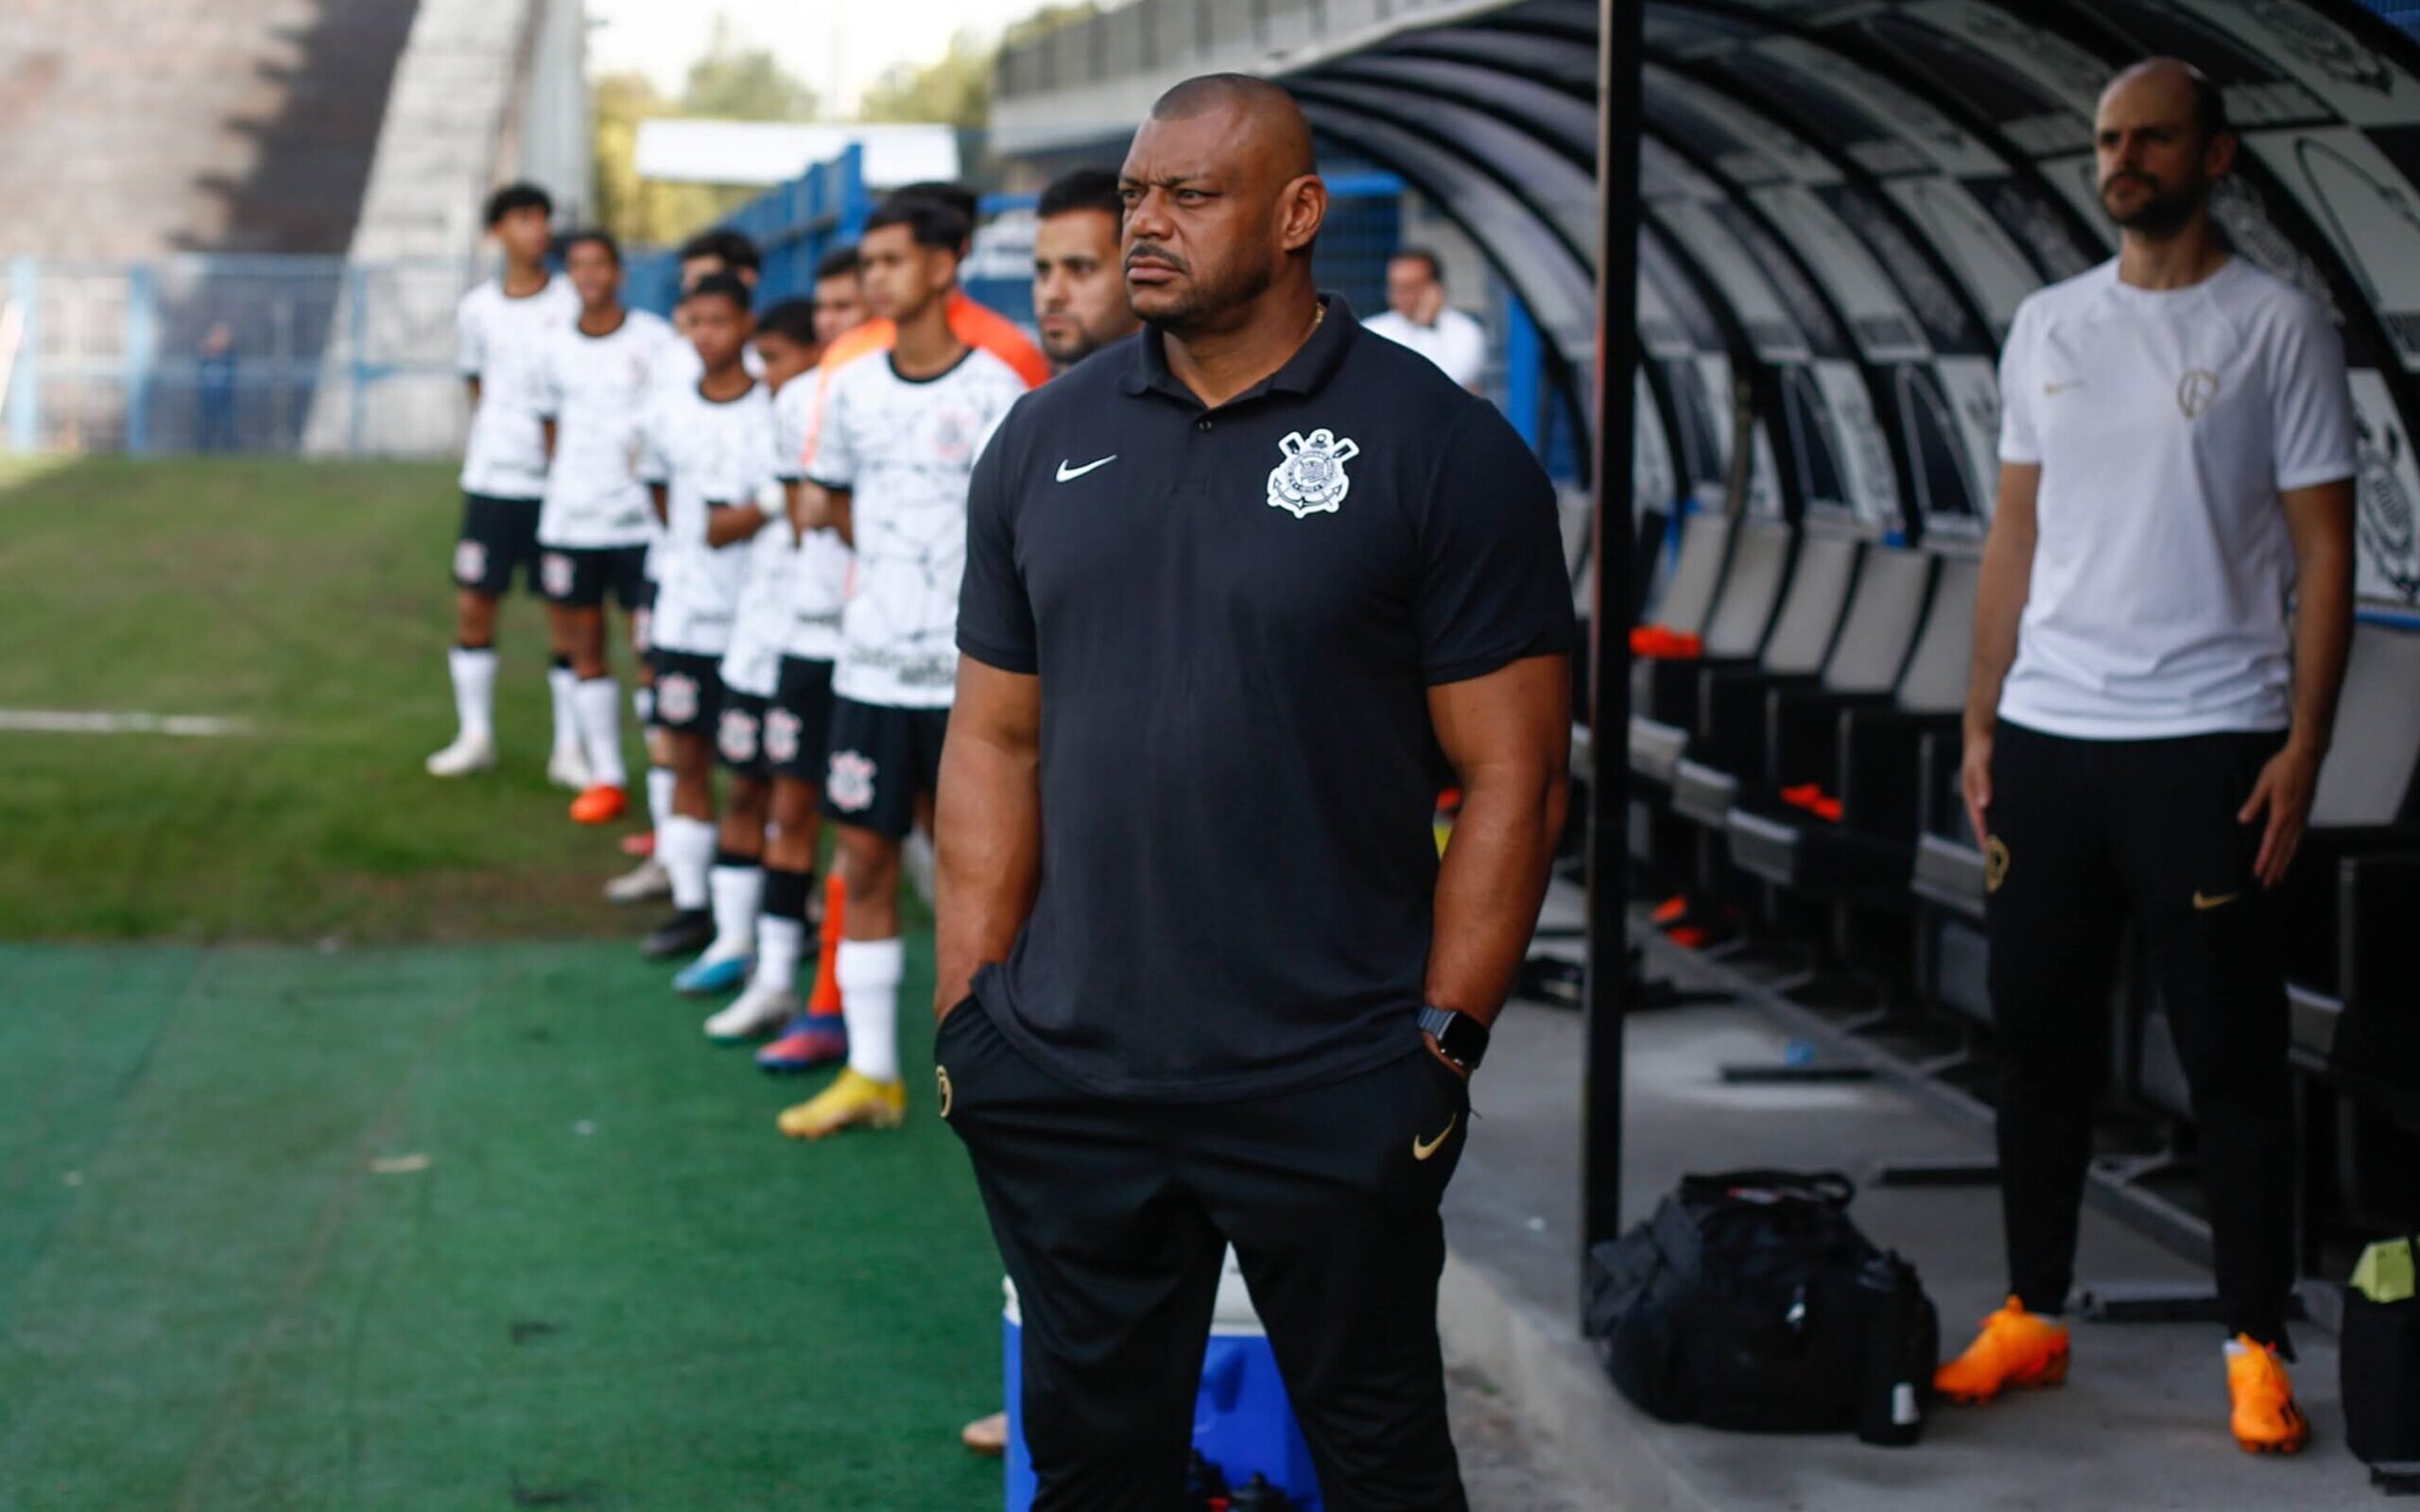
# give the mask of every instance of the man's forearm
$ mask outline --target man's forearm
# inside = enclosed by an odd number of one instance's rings
[[[1500,1012],[1531,938],[1567,806],[1569,779],[1564,769],[1541,767],[1532,772],[1480,776],[1468,782],[1436,885],[1432,942],[1425,987],[1426,1002],[1492,1023]]]
[[[967,997],[974,975],[982,965],[1005,960],[1031,909],[1038,885],[1042,847],[1037,750],[1012,748],[979,738],[960,738],[954,732],[944,748],[936,817],[937,1015]]]
[[[1974,643],[1964,716],[1964,731],[1970,739],[1988,735],[1995,728],[2001,689],[2016,653],[2021,618],[2030,588],[2031,541],[2012,539],[1996,533],[1987,542],[1979,576]]]
[[[2289,742],[2315,757],[2324,754],[2330,745],[2338,699],[2349,653],[2352,625],[2352,563],[2350,551],[2332,541],[2299,553],[2293,644],[2292,710]]]
[[[709,506],[707,525],[707,543],[712,547],[718,548],[749,539],[761,529],[767,518],[760,507],[752,504],[734,506]]]

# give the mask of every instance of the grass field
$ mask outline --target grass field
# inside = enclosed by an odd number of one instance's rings
[[[999,1273],[962,1156],[926,1096],[929,935],[911,934],[903,1040],[913,1102],[907,1130],[802,1147],[773,1133],[774,1111],[821,1084],[773,1083],[698,1033],[702,1005],[679,1001],[629,942],[640,921],[601,902],[596,885],[624,864],[608,836],[572,827],[541,773],[548,737],[541,615],[518,601],[503,626],[502,773],[458,784],[424,777],[420,759],[451,734],[447,563],[457,505],[447,468],[233,461],[7,468],[0,492],[0,710],[132,711],[246,720],[246,736],[0,734],[0,1512],[436,1512],[520,1507],[881,1511],[996,1507],[999,1471],[957,1447],[958,1424],[997,1404]]]
[[[693,1014],[626,950],[580,944],[321,953],[287,948],[0,948],[9,1001],[0,1020],[0,1509],[50,1512],[445,1512],[535,1505],[657,1511],[964,1512],[998,1504],[998,1470],[956,1446],[957,1424],[996,1403],[998,1271],[961,1154],[923,1096],[906,1131],[801,1147],[773,1133],[773,1112],[799,1091],[703,1043]],[[923,1065],[929,1035],[912,1012],[902,1054]]]
[[[596,895],[619,860],[607,837],[570,826],[542,774],[550,736],[543,614],[534,601],[515,599],[502,626],[498,713],[505,765],[490,779],[441,785],[420,771],[421,758],[451,737],[454,721],[443,657],[453,632],[446,568],[459,503],[448,467],[249,460],[147,463],[110,460],[0,469],[0,710],[129,711],[241,718],[253,733],[229,738],[0,733],[0,934],[9,937],[394,941],[603,935],[624,926]]]

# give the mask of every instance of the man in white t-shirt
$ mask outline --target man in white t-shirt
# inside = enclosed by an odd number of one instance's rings
[[[549,466],[538,529],[540,573],[559,656],[567,657],[574,679],[574,713],[591,783],[571,805],[570,817],[585,825],[609,823],[625,812],[627,777],[621,747],[618,691],[606,659],[604,602],[610,593],[630,620],[634,652],[645,653],[641,620],[652,599],[645,564],[657,529],[647,490],[637,478],[642,422],[660,362],[678,340],[662,318],[621,305],[623,269],[617,245],[602,232],[585,231],[564,239],[565,272],[581,299],[579,318],[554,334],[540,364],[538,404]]]
[[[2100,100],[2097,135],[2100,198],[2124,236],[2116,261],[2035,294],[2021,306],[2003,352],[2000,495],[1983,562],[1962,777],[1970,819],[1986,850],[1989,983],[2005,1082],[1997,1107],[1997,1139],[2012,1299],[1936,1383],[1948,1399],[1983,1401],[2007,1387],[2057,1384],[2068,1359],[2062,1324],[2109,1035],[2106,1016],[2120,928],[2130,914],[2140,927],[2196,1110],[2237,1440],[2255,1452],[2292,1453],[2308,1436],[2279,1360],[2293,1268],[2294,1137],[2286,1081],[2288,1014],[2272,893],[2293,860],[2330,732],[2350,635],[2355,438],[2342,341],[2320,304],[2230,253],[2207,215],[2211,187],[2237,153],[2218,87],[2187,63],[2156,59],[2122,73]]]
[[[848,1067],[821,1094],[780,1115],[785,1134],[817,1139],[848,1127],[898,1127],[906,1108],[897,1050],[897,998],[906,962],[897,898],[904,841],[930,808],[957,673],[956,615],[965,552],[967,490],[977,455],[1028,384],[1006,359],[956,335],[948,311],[969,227],[955,207],[931,197],[901,192],[870,216],[858,246],[861,279],[870,313],[890,322],[880,340],[826,359],[821,401],[805,469],[816,516],[830,518],[856,551],[856,577],[841,615],[822,811],[835,824],[846,892],[842,935],[834,958],[847,1040]]]
[[[1424,354],[1461,387],[1477,393],[1484,371],[1487,344],[1484,330],[1476,318],[1447,305],[1441,266],[1435,254],[1422,248],[1399,248],[1388,263],[1386,273],[1388,310],[1364,321],[1364,328]]]
[[[496,757],[493,713],[496,660],[494,632],[497,606],[518,569],[533,593],[539,588],[538,524],[547,468],[535,402],[535,373],[541,354],[553,335],[579,316],[579,300],[567,281],[550,274],[545,262],[552,236],[550,198],[535,184],[514,183],[494,191],[486,204],[487,232],[504,252],[504,272],[468,291],[457,309],[458,364],[473,411],[460,479],[465,510],[451,566],[457,592],[457,638],[447,659],[458,711],[458,735],[424,763],[434,777],[459,777],[494,766]],[[571,707],[573,679],[566,665],[550,671],[557,739],[548,776],[562,786],[585,785]]]

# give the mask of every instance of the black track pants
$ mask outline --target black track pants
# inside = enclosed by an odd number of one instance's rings
[[[1330,1512],[1460,1512],[1466,1506],[1447,1427],[1435,1308],[1444,1243],[1437,1206],[1467,1136],[1468,1102],[1462,1079],[1426,1053],[1408,1020],[1406,1055],[1372,1071],[1314,1088],[1240,1102],[1157,1106],[1104,1100],[1055,1080],[1019,1053],[971,1000],[944,1020],[935,1046],[948,1119],[966,1145],[1022,1314],[1023,1428],[1040,1485],[1036,1512],[1166,1512],[1180,1491],[1223,1246],[1232,1243],[1308,1443]]]
[[[2236,819],[2280,734],[2221,734],[2150,741],[2092,741],[2057,737],[2002,723],[1994,745],[1990,810],[1989,986],[2005,1076],[1996,1124],[2012,1290],[2031,1312],[2060,1312],[2071,1285],[2079,1211],[2092,1143],[2094,1105],[2106,1074],[2112,976],[2124,919],[2137,919],[2191,1093],[2225,1327],[2265,1342],[2283,1342],[2283,1311],[2292,1280],[2293,1131],[2287,1076],[2289,1022],[2273,903],[2251,872],[2263,827]]]

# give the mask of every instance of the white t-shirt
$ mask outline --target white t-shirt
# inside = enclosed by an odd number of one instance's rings
[[[538,410],[556,423],[556,446],[546,479],[538,534],[542,545],[569,548],[622,547],[648,543],[656,535],[647,489],[637,478],[641,425],[654,389],[653,369],[675,338],[667,322],[646,311],[629,310],[617,329],[601,336],[589,336],[574,322],[549,338],[538,372]]]
[[[746,567],[734,615],[733,628],[720,666],[720,676],[728,688],[761,698],[775,693],[784,641],[788,626],[789,584],[797,556],[792,528],[781,506],[781,493],[775,489],[767,523],[746,545]]]
[[[801,660],[836,662],[841,645],[840,623],[854,566],[853,552],[835,528],[809,531],[797,546],[789,578],[788,610],[783,653]],[[804,454],[811,431],[820,374],[811,371],[794,378],[775,399],[781,459],[777,472],[786,483],[804,477]]]
[[[506,296],[500,281],[491,280],[470,290],[459,302],[457,314],[458,366],[462,377],[480,381],[480,398],[473,415],[459,483],[463,491],[499,498],[538,500],[544,490],[547,468],[537,413],[537,372],[551,336],[579,317],[579,298],[567,280],[556,275],[538,292],[519,298]]]
[[[998,422],[1027,387],[1016,371],[988,351],[973,348],[954,368],[928,380],[900,378],[887,351],[875,351],[850,362],[831,377],[808,476],[824,487],[852,490],[851,513],[857,574],[842,615],[842,644],[835,668],[834,693],[858,702],[893,707],[945,708],[953,701],[958,659],[954,627],[965,552],[967,488],[974,463]]]
[[[2283,729],[2290,723],[2290,601],[2295,562],[2278,493],[2355,476],[2356,442],[2342,340],[2324,312],[2301,292],[2236,257],[2197,286],[2152,292],[2120,282],[2115,261],[2031,295],[2019,308],[2002,356],[2002,460],[2041,465],[2037,540],[2015,661],[2003,687],[1999,716],[2050,733],[2084,739],[2139,739]]]
[[[1457,309],[1443,309],[1433,326],[1424,326],[1391,309],[1366,319],[1364,328],[1426,355],[1460,387],[1477,388],[1486,363],[1487,344],[1484,330],[1476,318]]]
[[[667,516],[655,567],[660,591],[652,617],[651,641],[658,648],[720,657],[729,644],[752,547],[748,541],[711,548],[706,540],[708,507],[755,501],[778,509],[772,406],[765,387],[757,383],[737,398],[721,402],[707,400],[695,386],[659,393],[645,422],[640,475],[642,483],[667,487]]]

